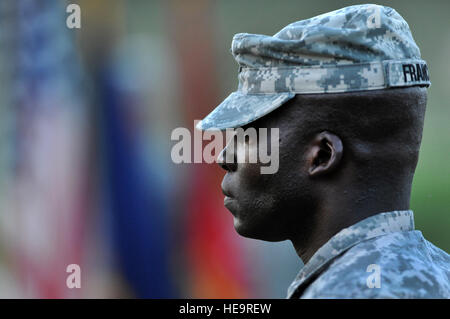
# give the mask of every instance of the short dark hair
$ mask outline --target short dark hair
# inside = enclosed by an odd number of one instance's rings
[[[354,162],[366,165],[368,161],[373,162],[377,160],[405,166],[415,169],[421,142],[427,97],[426,87],[409,87],[384,90],[379,90],[345,93],[316,94],[298,95],[281,108],[289,108],[288,116],[301,119],[298,124],[304,138],[308,139],[315,134],[324,131],[329,131],[339,136],[345,145],[345,152]],[[374,158],[374,156],[382,154],[379,158]],[[375,150],[382,150],[382,152],[372,152]]]

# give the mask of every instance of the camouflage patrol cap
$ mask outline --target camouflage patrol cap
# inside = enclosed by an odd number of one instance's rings
[[[430,86],[427,64],[420,56],[420,51],[413,38],[407,23],[394,9],[378,5],[366,4],[351,6],[290,24],[273,36],[243,33],[236,34],[232,41],[231,51],[239,66],[239,83],[237,91],[232,93],[204,119],[196,125],[198,129],[207,130],[233,128],[245,125],[271,112],[298,94],[350,92],[412,86]]]

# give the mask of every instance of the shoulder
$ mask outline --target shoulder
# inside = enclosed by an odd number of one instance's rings
[[[450,298],[450,256],[424,239],[420,231],[411,231],[407,232],[398,232],[364,241],[354,246],[333,261],[305,291],[302,297],[307,298]]]

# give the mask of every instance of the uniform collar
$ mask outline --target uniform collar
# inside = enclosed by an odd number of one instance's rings
[[[308,282],[311,277],[325,266],[336,257],[355,245],[363,241],[376,237],[399,231],[409,231],[414,230],[414,219],[412,210],[406,210],[404,211],[396,211],[380,213],[367,218],[347,228],[343,229],[335,235],[320,248],[316,252],[300,271],[295,279],[288,289],[287,298],[291,298],[295,292],[299,289],[302,284]]]

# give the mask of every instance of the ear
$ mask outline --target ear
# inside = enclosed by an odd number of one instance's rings
[[[308,172],[311,177],[319,176],[330,173],[336,169],[341,161],[343,152],[343,145],[341,139],[336,135],[327,131],[323,131],[315,136],[313,140],[311,148],[309,153],[308,158],[309,165]]]

